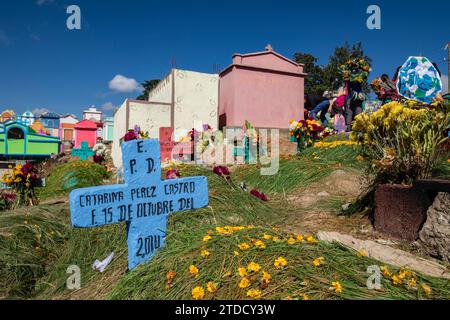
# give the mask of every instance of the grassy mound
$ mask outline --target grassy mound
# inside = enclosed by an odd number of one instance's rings
[[[388,266],[390,274],[383,277],[381,290],[367,290],[367,266],[381,264],[337,244],[309,243],[306,235],[290,234],[283,231],[287,218],[295,215],[298,209],[281,196],[317,182],[322,183],[335,169],[360,170],[365,163],[357,158],[358,146],[345,145],[332,148],[311,148],[298,157],[289,157],[281,160],[279,173],[274,176],[260,176],[257,166],[241,166],[232,173],[232,184],[212,173],[211,169],[184,165],[179,168],[182,176],[205,175],[209,179],[209,206],[195,211],[177,213],[168,218],[167,242],[150,263],[142,265],[133,271],[127,271],[127,253],[125,225],[121,224],[91,229],[73,229],[69,224],[68,208],[61,205],[49,207],[43,206],[0,216],[0,242],[0,296],[48,299],[190,299],[193,287],[202,286],[206,299],[245,299],[250,289],[259,290],[262,298],[269,299],[383,299],[450,298],[450,285],[448,280],[430,278]],[[70,162],[66,168],[58,167],[49,179],[46,195],[53,196],[63,183],[65,174],[74,168]],[[76,264],[81,270],[81,289],[74,291],[66,290],[67,268]],[[256,272],[247,271],[250,285],[240,289],[241,276],[237,273],[239,267],[245,268],[252,262],[259,264],[262,269]],[[103,259],[112,252],[116,253],[113,260],[103,274],[92,270],[94,259]],[[254,187],[269,196],[270,202],[263,202],[237,187],[241,181],[247,182],[249,190]],[[46,242],[40,244],[40,254],[35,253],[36,241],[35,228],[39,228]],[[276,269],[274,261],[281,256],[288,262],[283,269]],[[191,264],[200,270],[197,277],[188,271]],[[218,290],[210,293],[207,289],[208,282],[214,283]],[[271,276],[270,282],[262,281],[263,270]],[[92,180],[87,184],[97,184],[105,176],[98,174],[96,183]],[[250,248],[243,250],[237,246],[246,242]],[[342,292],[336,292],[337,282],[342,286]],[[319,257],[320,265],[316,266],[312,263]],[[395,275],[399,280],[394,284],[391,277]],[[241,226],[225,230],[224,226]],[[211,240],[204,241],[206,235],[211,235]],[[168,271],[171,278],[167,282]],[[2,272],[5,265],[8,271]]]
[[[38,195],[40,199],[44,199],[66,195],[71,191],[78,188],[93,186],[102,184],[104,179],[108,178],[108,172],[104,167],[89,161],[76,160],[56,167],[47,179],[47,184],[45,188],[38,189]]]
[[[68,249],[65,245],[70,229],[68,224],[69,208],[64,205],[54,205],[52,206],[42,206],[0,213],[0,298],[29,298],[33,296],[35,284],[50,269],[60,253]]]
[[[243,226],[237,230],[222,228],[210,230],[205,226],[195,232],[183,231],[185,243],[180,243],[180,238],[173,234],[169,237],[169,245],[153,262],[127,274],[112,291],[108,298],[115,299],[191,299],[192,290],[196,287],[202,287],[206,299],[248,299],[254,294],[264,299],[387,299],[450,298],[450,287],[449,282],[421,276],[408,270],[399,270],[388,267],[382,280],[380,290],[369,290],[366,284],[368,275],[367,268],[380,263],[336,244],[332,245],[318,242],[306,235],[296,235],[286,234],[272,228],[248,226]],[[396,276],[400,279],[398,284],[393,284],[392,276]],[[198,274],[190,272],[191,265],[198,269]],[[286,261],[286,266],[277,265],[277,261]],[[208,242],[202,241],[206,235],[212,236]],[[251,247],[245,250],[245,244]],[[427,288],[432,288],[430,293]]]

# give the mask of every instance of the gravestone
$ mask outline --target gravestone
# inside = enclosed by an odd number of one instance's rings
[[[89,157],[94,155],[95,154],[90,147],[89,149],[88,142],[84,141],[82,142],[81,143],[81,148],[77,149],[72,149],[72,156],[74,157],[78,157],[82,160],[84,161],[88,160]]]
[[[172,160],[172,151],[174,147],[174,143],[172,140],[173,129],[170,127],[161,127],[159,130],[160,145],[161,151],[161,160],[164,161],[168,160]]]
[[[175,212],[202,208],[208,204],[208,187],[206,177],[200,176],[161,181],[160,141],[153,139],[147,140],[135,140],[123,143],[121,147],[122,149],[125,184],[103,186],[78,189],[71,192],[70,197],[71,223],[74,227],[83,228],[97,227],[115,223],[126,222],[127,226],[128,258],[128,269],[133,269],[138,265],[151,259],[159,248],[164,245],[168,215]]]

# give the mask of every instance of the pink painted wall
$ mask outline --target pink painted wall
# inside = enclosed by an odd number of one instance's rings
[[[243,55],[235,55],[231,66],[221,73],[219,87],[220,92],[219,107],[219,116],[226,114],[226,126],[242,126],[247,119],[252,125],[256,127],[279,128],[288,128],[290,119],[298,120],[303,119],[304,101],[304,78],[303,67],[271,51],[262,53]]]
[[[79,128],[75,129],[75,148],[80,148],[81,146],[81,142],[86,141],[88,142],[90,148],[92,148],[96,143],[97,133],[97,129],[77,129]]]

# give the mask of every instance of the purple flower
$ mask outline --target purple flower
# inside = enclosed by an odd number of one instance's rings
[[[256,189],[252,189],[250,193],[257,198],[263,201],[268,201],[268,197],[263,193],[258,192]]]
[[[223,166],[216,166],[213,168],[213,172],[218,175],[223,177],[228,180],[231,179],[230,174],[230,172],[228,168]]]
[[[173,169],[166,171],[166,179],[176,179],[181,177],[181,175],[178,170],[174,169]]]

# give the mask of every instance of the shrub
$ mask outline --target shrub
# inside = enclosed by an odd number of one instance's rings
[[[440,155],[444,150],[444,146],[448,139],[448,132],[450,125],[449,104],[442,104],[423,108],[409,108],[398,102],[392,102],[383,106],[377,111],[371,114],[361,114],[357,116],[353,125],[352,138],[362,144],[364,156],[370,160],[370,172],[375,174],[375,183],[404,183],[409,184],[416,180],[430,177]]]

